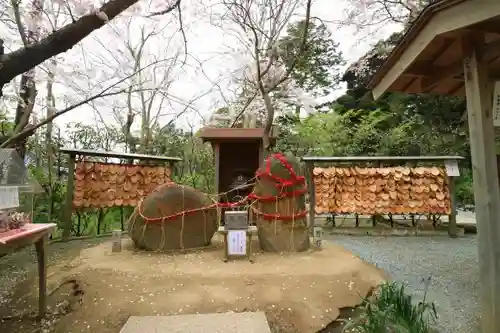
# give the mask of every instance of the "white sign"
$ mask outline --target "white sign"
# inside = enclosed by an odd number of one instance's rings
[[[323,227],[319,226],[315,226],[314,229],[314,238],[317,239],[322,239],[323,235]]]
[[[314,243],[317,248],[321,248],[322,246],[323,228],[322,226],[315,226],[313,229],[313,235]]]
[[[456,177],[460,176],[460,173],[457,161],[455,160],[449,160],[445,161],[445,166],[446,172],[449,177]]]
[[[247,254],[246,247],[246,230],[230,230],[232,231],[228,231],[227,238],[228,255],[245,255]]]
[[[496,81],[494,87],[493,104],[493,125],[496,127],[500,127],[500,81]]]
[[[0,186],[0,209],[14,208],[19,207],[19,188],[15,186]]]

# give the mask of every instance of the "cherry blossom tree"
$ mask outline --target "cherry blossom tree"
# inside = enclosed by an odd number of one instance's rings
[[[17,146],[19,151],[23,154],[26,138],[33,134],[36,129],[49,123],[57,117],[79,106],[102,97],[125,92],[126,81],[121,76],[114,82],[102,81],[100,85],[93,85],[97,93],[75,101],[66,100],[62,109],[57,111],[53,90],[55,81],[69,79],[73,82],[88,77],[88,73],[78,72],[79,66],[67,61],[61,61],[63,53],[73,49],[94,31],[101,28],[124,11],[148,16],[165,14],[181,8],[181,0],[157,1],[150,1],[145,9],[137,0],[110,0],[100,6],[97,2],[86,0],[59,0],[55,1],[33,0],[26,2],[12,0],[3,2],[2,21],[6,33],[0,41],[0,97],[8,109],[15,104],[15,127],[10,136],[2,140],[1,147]],[[30,124],[30,119],[33,120],[37,97],[37,82],[47,81],[45,103],[47,111],[45,120]],[[145,69],[138,67],[137,73]]]
[[[305,14],[305,22],[298,55],[305,48],[311,12],[312,0],[223,0],[223,12],[215,22],[219,22],[220,26],[231,33],[240,44],[235,53],[240,55],[243,67],[234,80],[241,88],[232,106],[236,106],[237,111],[230,107],[229,114],[234,116],[234,125],[242,114],[248,113],[257,117],[261,111],[265,109],[264,134],[264,145],[268,150],[270,137],[274,119],[282,103],[291,100],[295,103],[310,105],[311,101],[303,102],[307,99],[304,94],[294,83],[291,76],[295,63],[287,66],[280,56],[279,42],[292,20],[297,17],[301,9]]]
[[[356,82],[357,87],[365,85],[374,73],[375,69],[380,66],[391,52],[404,32],[418,16],[425,7],[432,4],[438,0],[354,0],[349,2],[346,19],[343,24],[355,26],[359,35],[375,33],[388,26],[394,26],[399,27],[400,31],[394,32],[387,38],[377,41],[367,53],[357,61],[351,64],[346,73],[345,79],[349,76],[349,82]]]
[[[94,1],[80,0],[57,0],[67,16],[71,18],[71,22],[56,30],[50,30],[50,27],[44,27],[41,15],[35,14],[23,17],[25,25],[33,28],[29,30],[40,32],[47,32],[47,34],[28,47],[24,46],[10,52],[1,54],[0,85],[2,86],[10,82],[13,78],[26,72],[54,56],[67,51],[73,47],[94,31],[102,27],[107,23],[138,2],[138,0],[111,0],[96,8]],[[159,11],[152,10],[151,15],[167,14],[175,9],[180,8],[181,0],[169,0],[158,4],[153,7],[165,7]],[[33,0],[34,13],[43,11],[43,0]],[[18,8],[21,8],[21,2],[18,0]]]
[[[437,1],[435,0],[354,0],[349,2],[347,12],[346,19],[343,23],[356,26],[360,31],[368,30],[375,31],[388,24],[400,24],[405,27],[416,18],[424,7]]]

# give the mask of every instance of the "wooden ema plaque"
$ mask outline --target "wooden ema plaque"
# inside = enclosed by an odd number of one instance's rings
[[[170,168],[163,166],[152,166],[116,164],[110,164],[94,162],[78,162],[75,169],[75,176],[73,202],[73,208],[89,207],[100,208],[118,206],[135,206],[141,198],[150,193],[161,185],[170,182],[171,173]]]
[[[334,213],[339,214],[354,213],[370,215],[379,214],[451,214],[451,203],[448,185],[448,178],[444,169],[436,167],[424,167],[410,168],[406,167],[362,168],[358,167],[346,168],[314,168],[313,172],[314,176],[316,203],[315,211],[319,214],[324,213]]]

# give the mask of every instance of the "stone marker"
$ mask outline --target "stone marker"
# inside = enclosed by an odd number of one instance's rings
[[[121,252],[122,248],[122,238],[121,240],[122,235],[122,231],[120,230],[113,230],[112,233],[112,252]]]
[[[228,313],[198,314],[167,316],[131,316],[119,333],[167,333],[232,333],[271,333],[266,317],[264,312],[244,312],[240,313]]]

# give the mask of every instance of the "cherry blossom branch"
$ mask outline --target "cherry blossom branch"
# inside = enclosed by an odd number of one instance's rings
[[[110,0],[101,7],[94,13],[85,15],[73,22],[65,26],[37,42],[4,55],[0,59],[0,89],[17,76],[39,65],[48,59],[56,55],[67,51],[93,32],[105,25],[107,21],[113,19],[134,4],[139,0]],[[163,12],[168,13],[176,8],[177,4],[182,0],[177,0],[174,4],[170,6]]]

